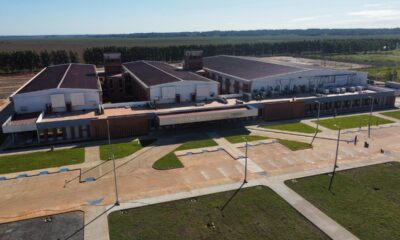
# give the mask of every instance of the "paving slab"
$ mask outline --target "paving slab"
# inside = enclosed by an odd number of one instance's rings
[[[83,227],[84,221],[84,214],[80,211],[72,212],[53,215],[49,215],[41,217],[19,221],[8,223],[0,224],[0,240],[20,240],[27,239],[32,240],[55,239],[84,240],[84,231],[76,232]]]

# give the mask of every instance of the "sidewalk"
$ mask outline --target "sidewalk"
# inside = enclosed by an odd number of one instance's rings
[[[85,163],[99,161],[100,159],[100,152],[99,146],[92,146],[90,147],[85,147]]]
[[[359,239],[344,228],[313,205],[288,187],[283,182],[279,181],[271,181],[265,185],[269,187],[287,202],[304,216],[317,227],[334,240],[346,240]]]
[[[219,136],[214,132],[211,133],[208,133],[209,136],[230,155],[244,166],[246,162],[246,158],[244,153],[240,150],[233,144],[232,144],[224,138]],[[252,173],[260,173],[265,171],[253,161],[249,158],[247,158],[248,168],[248,170]]]

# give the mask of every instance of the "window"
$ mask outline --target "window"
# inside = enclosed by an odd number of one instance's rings
[[[119,79],[119,87],[122,88],[123,87],[123,83],[122,79]]]
[[[113,80],[111,78],[109,81],[109,85],[112,90],[113,87]]]

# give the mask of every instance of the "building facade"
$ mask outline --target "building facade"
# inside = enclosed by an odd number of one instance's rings
[[[214,99],[218,94],[218,83],[209,79],[203,77],[192,72],[179,69],[165,63],[150,61],[138,61],[136,62],[126,63],[122,64],[125,71],[125,75],[133,82],[134,94],[137,101],[151,101],[159,104],[174,103],[194,102]]]

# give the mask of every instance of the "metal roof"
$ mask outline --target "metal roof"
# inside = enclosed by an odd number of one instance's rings
[[[99,89],[99,85],[95,67],[94,65],[82,64],[66,64],[51,66],[45,68],[38,74],[25,84],[22,88],[18,90],[15,94],[32,92],[50,89],[59,88],[71,88],[94,89]]]
[[[184,81],[210,81],[210,80],[194,73],[189,71],[185,71],[175,67],[163,62],[149,61],[137,61],[135,62],[124,63],[123,65],[127,70],[141,81],[148,86],[153,86],[168,83]]]
[[[60,88],[70,88],[91,89],[98,89],[98,79],[96,74],[96,70],[94,65],[75,64],[71,64],[70,68],[66,74],[64,79],[60,85]]]
[[[204,68],[214,71],[240,78],[247,80],[253,80],[277,75],[293,73],[307,70],[308,69],[296,67],[265,62],[246,58],[231,56],[215,56],[213,57],[208,57],[204,58]]]

